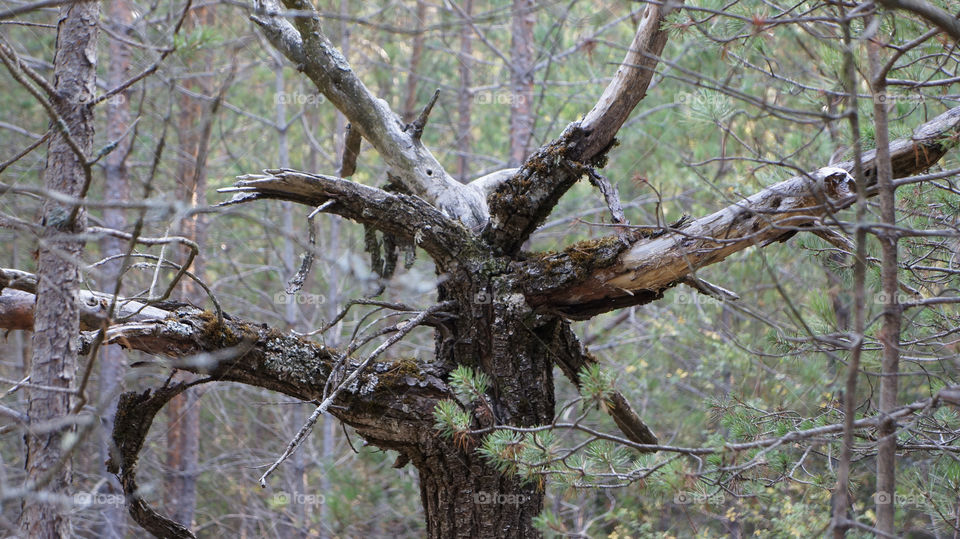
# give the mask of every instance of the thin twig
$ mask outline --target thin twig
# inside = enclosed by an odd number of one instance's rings
[[[334,400],[343,389],[350,386],[373,360],[393,345],[401,340],[411,331],[420,325],[427,317],[436,312],[453,306],[455,302],[447,301],[435,305],[421,312],[409,321],[396,333],[389,338],[376,349],[347,376],[321,403],[314,411],[292,441],[288,445],[283,454],[267,470],[259,479],[260,486],[266,488],[266,478],[299,447],[308,434],[312,431],[313,427],[321,415],[325,413]]]

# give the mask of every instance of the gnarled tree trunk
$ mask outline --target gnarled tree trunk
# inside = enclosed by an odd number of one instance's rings
[[[437,331],[436,358],[448,371],[459,365],[466,365],[486,373],[492,380],[487,402],[472,402],[476,429],[502,424],[526,427],[547,424],[553,420],[555,401],[550,348],[556,345],[551,333],[558,320],[533,313],[521,295],[515,293],[512,281],[485,274],[479,268],[484,259],[463,265],[443,287],[440,300],[453,299],[458,303],[458,316],[445,331]],[[438,438],[434,425],[423,425],[424,437],[409,456],[419,472],[423,507],[430,537],[529,537],[537,535],[531,521],[543,508],[542,484],[524,483],[519,477],[497,471],[475,451],[479,436],[458,444],[456,440]]]

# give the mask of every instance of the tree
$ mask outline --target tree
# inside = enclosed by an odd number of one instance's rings
[[[32,387],[24,420],[31,427],[26,437],[27,494],[43,487],[56,495],[64,496],[71,480],[70,453],[72,431],[68,428],[49,428],[48,422],[68,418],[74,405],[70,390],[77,381],[77,336],[79,329],[79,306],[75,299],[80,286],[77,262],[84,244],[75,234],[83,232],[86,226],[84,211],[80,206],[49,200],[43,210],[44,243],[39,250],[30,375]],[[3,43],[0,56],[15,78],[43,102],[50,117],[51,135],[43,174],[45,189],[75,200],[83,198],[90,184],[91,174],[89,162],[93,139],[93,106],[99,10],[99,1],[81,1],[64,6],[57,34],[53,85],[19,62],[12,50]],[[19,525],[26,535],[37,537],[67,536],[71,534],[70,522],[52,501],[25,497]]]
[[[407,319],[378,329],[379,345],[355,358],[365,341],[358,338],[336,349],[298,334],[287,333],[222,312],[180,303],[127,301],[112,315],[98,293],[85,293],[78,318],[88,330],[109,321],[106,331],[81,334],[88,348],[102,341],[169,357],[173,368],[198,374],[195,381],[170,381],[146,391],[124,393],[118,406],[113,437],[118,450],[107,467],[120,477],[133,519],[157,537],[190,537],[190,529],[150,508],[138,486],[138,461],[154,416],[171,400],[199,384],[227,381],[265,388],[317,405],[314,413],[261,482],[295,450],[321,415],[332,414],[374,446],[399,453],[395,465],[417,468],[428,536],[537,536],[536,518],[544,508],[544,482],[564,473],[603,477],[584,463],[568,464],[575,452],[556,448],[552,432],[567,429],[589,434],[588,444],[616,482],[635,483],[669,463],[629,466],[603,440],[639,453],[661,452],[715,460],[722,490],[778,447],[826,436],[844,435],[841,469],[849,473],[855,432],[878,427],[878,485],[893,490],[897,421],[956,400],[956,387],[943,387],[927,399],[899,407],[896,384],[881,383],[880,415],[855,419],[858,361],[866,336],[864,288],[868,230],[885,241],[881,257],[885,322],[876,342],[884,349],[883,376],[896,381],[900,345],[897,240],[910,234],[897,228],[894,189],[954,175],[955,170],[915,176],[938,163],[953,146],[960,130],[960,108],[953,108],[922,123],[907,136],[889,143],[885,115],[886,75],[877,56],[871,62],[876,150],[862,151],[856,112],[825,113],[826,121],[852,121],[853,159],[806,171],[740,198],[705,217],[655,225],[633,226],[627,222],[616,187],[599,173],[616,147],[616,136],[650,88],[662,63],[682,69],[662,57],[671,29],[704,23],[677,16],[678,5],[645,5],[623,61],[592,110],[513,168],[463,184],[452,177],[422,141],[436,96],[407,124],[366,86],[327,37],[313,6],[304,0],[285,0],[283,7],[266,1],[252,18],[273,46],[308,77],[382,159],[390,182],[382,189],[336,176],[279,169],[243,176],[229,191],[231,207],[270,198],[302,205],[364,225],[373,267],[387,280],[397,267],[399,250],[421,249],[437,270],[437,302],[426,308],[368,298],[348,303],[324,328],[331,327],[351,310],[369,304],[402,313]],[[746,249],[774,245],[810,232],[854,258],[857,294],[854,331],[840,335],[810,335],[821,353],[850,356],[842,424],[792,424],[779,434],[697,448],[663,445],[582,345],[571,322],[659,300],[671,289],[684,284],[709,297],[732,301],[737,295],[703,279],[698,271]],[[522,247],[553,212],[562,196],[584,177],[603,194],[614,234],[565,246],[560,252],[528,252]],[[610,435],[558,419],[554,365],[578,388],[584,402],[607,410],[622,435]],[[12,295],[2,310],[41,321],[41,308],[30,314],[31,294],[43,295],[42,280],[15,270],[3,270],[0,285],[27,293]],[[386,358],[385,352],[422,326],[432,328],[436,347],[431,358]],[[848,476],[840,471],[831,526],[837,534],[865,525],[849,517]],[[874,195],[882,200],[881,224],[868,224],[861,212],[853,224],[842,222],[841,211]],[[852,53],[848,45],[842,96],[856,105],[859,90]],[[894,534],[892,504],[878,500],[878,533]],[[311,250],[287,291],[297,292],[310,268]],[[748,22],[759,35],[786,23],[755,18]],[[517,35],[528,41],[523,2],[516,2]],[[764,101],[757,105],[774,114],[800,118],[794,110]],[[853,16],[841,13],[836,20],[849,46]],[[530,96],[528,73],[517,73],[510,83]],[[704,77],[703,83],[750,101],[751,97]],[[955,297],[916,299],[916,306],[955,303]],[[342,160],[357,159],[358,146],[347,143]],[[522,155],[525,143],[511,147],[511,159]],[[514,53],[525,58],[531,53],[518,43]],[[948,237],[956,233],[933,230],[924,235]],[[837,232],[854,228],[855,242]],[[515,109],[516,118],[527,118],[531,111]],[[785,165],[759,154],[756,161]]]
[[[107,199],[121,205],[130,198],[130,181],[127,163],[132,145],[124,135],[130,128],[131,108],[130,101],[132,93],[123,91],[108,103],[108,135],[110,139],[118,141],[119,148],[107,156],[104,174],[104,182]],[[109,453],[112,443],[109,434],[112,430],[113,414],[116,408],[116,399],[123,388],[125,354],[119,346],[103,347],[100,362],[100,379],[99,390],[104,428],[101,433],[100,458],[105,463],[109,458]],[[106,271],[100,288],[119,295],[128,244],[116,236],[109,236],[102,239],[102,252],[105,257],[112,258],[105,267]],[[111,88],[121,87],[131,75],[131,46],[119,39],[110,41],[109,56],[112,60],[108,69],[108,83]],[[125,0],[115,0],[109,3],[108,12],[116,33],[127,38],[132,36],[132,16],[130,3]],[[121,505],[115,504],[103,511],[103,522],[100,535],[108,539],[120,538],[125,535],[126,516]],[[104,212],[104,226],[121,231],[126,227],[126,214],[121,208],[107,208]],[[104,478],[103,493],[116,496],[122,496],[122,490],[115,477],[104,469],[100,471]]]

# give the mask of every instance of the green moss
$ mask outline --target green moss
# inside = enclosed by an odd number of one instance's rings
[[[626,246],[620,240],[617,236],[608,236],[600,238],[585,240],[572,244],[559,253],[552,251],[534,254],[534,257],[540,260],[548,270],[554,270],[559,266],[571,263],[577,268],[589,270],[607,267],[615,263],[617,258]]]
[[[424,378],[423,374],[421,371],[419,364],[415,358],[400,358],[390,363],[386,370],[378,374],[381,384],[388,386],[394,386],[404,382],[405,378],[412,377],[421,382]]]
[[[228,324],[222,320],[218,319],[217,315],[209,311],[202,311],[192,315],[203,323],[200,336],[203,342],[208,342],[217,344],[224,347],[229,347],[239,345],[245,340],[256,340],[259,335],[259,331],[248,323]]]

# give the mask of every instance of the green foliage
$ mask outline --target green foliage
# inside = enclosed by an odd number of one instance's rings
[[[438,403],[434,409],[435,427],[443,436],[450,438],[469,429],[471,420],[469,413],[461,409],[457,402],[450,400],[443,400]]]
[[[584,367],[579,373],[580,383],[580,393],[587,402],[600,402],[613,390],[613,376],[611,371],[603,369],[599,364],[592,364]]]
[[[466,405],[476,400],[482,400],[489,388],[489,376],[481,371],[472,369],[464,365],[458,365],[450,374],[450,378],[449,383],[455,394],[462,404]]]

